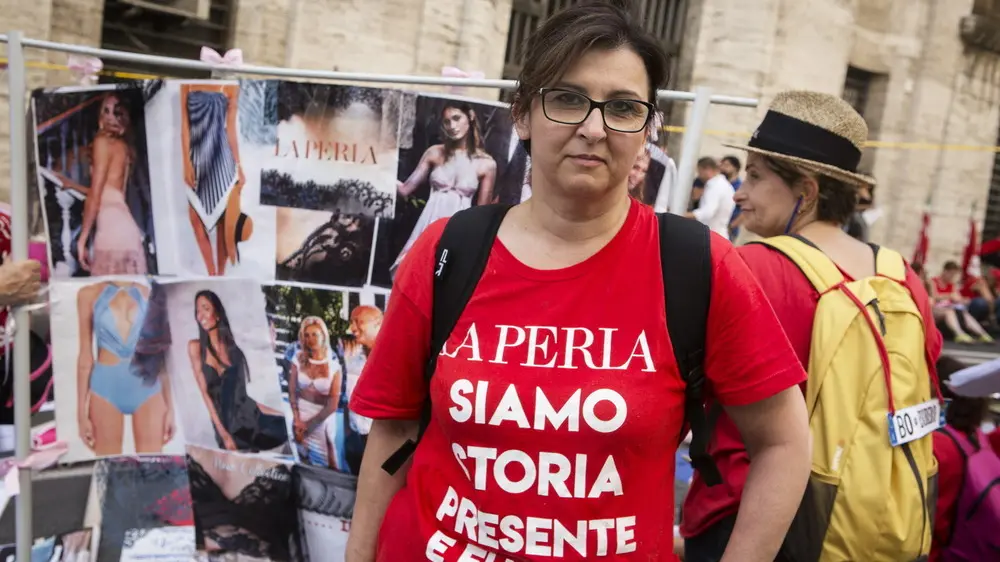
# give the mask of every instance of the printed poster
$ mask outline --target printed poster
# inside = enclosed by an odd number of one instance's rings
[[[68,451],[61,461],[72,462],[125,454],[179,454],[183,452],[183,441],[178,420],[169,406],[177,401],[176,386],[166,383],[167,369],[164,360],[169,343],[157,329],[161,302],[146,277],[114,277],[98,281],[82,280],[53,282],[50,289],[51,340],[60,344],[52,346],[56,412],[56,431],[59,438],[68,443]]]
[[[363,215],[354,215],[289,208],[276,208],[276,248],[275,264],[276,280],[348,287],[363,287],[368,281],[374,242],[376,219]]]
[[[356,495],[357,477],[311,466],[295,465],[292,472],[299,518],[303,562],[341,562],[344,558],[344,554],[350,529]]]
[[[31,562],[90,562],[92,557],[91,545],[93,533],[91,529],[83,529],[38,540],[37,539],[31,550]],[[0,546],[0,562],[16,562],[16,544]]]
[[[186,449],[195,524],[196,542],[198,549],[209,554],[228,554],[245,555],[253,559],[286,562],[299,559],[299,521],[290,465],[256,456],[190,446]]]
[[[172,534],[161,530],[168,527],[189,528],[193,525],[192,503],[185,456],[128,457],[99,460],[94,467],[94,479],[100,504],[100,528],[97,560],[119,560],[123,558],[124,548],[140,536],[152,531],[161,534]],[[188,545],[194,551],[194,537],[192,533]]]
[[[647,143],[645,150],[641,152],[629,173],[628,180],[628,190],[630,196],[647,205],[654,206],[666,171],[666,165],[654,156],[654,151],[663,154],[659,148]]]
[[[171,275],[230,276],[270,280],[274,274],[274,214],[272,209],[260,206],[260,176],[263,148],[257,144],[262,130],[266,131],[276,109],[276,99],[268,93],[274,82],[265,80],[223,81],[159,81],[150,82],[146,114],[149,151],[157,157],[150,159],[150,173],[157,229],[170,243],[160,245],[160,272]]]
[[[275,119],[273,136],[262,133],[258,141],[261,146],[262,163],[260,202],[264,205],[374,217],[391,218],[394,211],[396,170],[398,163],[399,107],[401,92],[389,89],[284,81],[268,83],[276,90],[277,112],[268,115]]]
[[[216,279],[212,280],[161,283],[167,309],[166,319],[171,343],[166,361],[173,393],[176,418],[184,433],[186,444],[233,451],[264,452],[283,454],[288,451],[288,428],[269,335],[264,296],[259,283],[250,280]]]
[[[509,110],[505,104],[492,104],[460,97],[420,95],[408,98],[412,103],[404,104],[397,176],[398,184],[394,219],[380,221],[370,284],[391,288],[392,279],[403,258],[423,231],[434,221],[475,205],[498,202],[517,203],[521,201],[527,170],[527,157],[514,132]]]
[[[140,83],[84,88],[62,88],[48,91],[36,90],[32,96],[36,147],[37,179],[49,246],[51,275],[54,279],[92,276],[157,274],[157,245],[153,216],[149,161],[146,138],[145,85]]]
[[[122,545],[122,550],[119,562],[190,562],[196,558],[196,535],[194,525],[189,526],[167,527],[144,529],[130,529],[126,531]]]
[[[349,400],[363,369],[381,326],[386,295],[369,292],[348,292],[284,285],[272,285],[264,287],[275,341],[274,348],[281,371],[282,385],[290,406],[295,453],[299,462],[352,475],[358,475],[371,420],[349,411]]]

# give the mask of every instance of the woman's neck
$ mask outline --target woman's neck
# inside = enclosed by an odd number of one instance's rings
[[[600,239],[608,240],[620,230],[628,215],[631,204],[626,190],[614,190],[597,199],[583,200],[579,198],[565,198],[545,195],[545,190],[536,190],[524,204],[530,228],[561,242],[577,243]]]
[[[208,336],[209,342],[213,349],[217,351],[221,350],[220,344],[219,333],[218,329],[213,329],[208,332]]]

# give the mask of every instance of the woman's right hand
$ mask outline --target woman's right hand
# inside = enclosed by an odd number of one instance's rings
[[[193,189],[196,189],[197,179],[195,171],[194,166],[189,164],[184,166],[184,180],[187,185]]]
[[[237,451],[237,447],[235,441],[229,433],[222,434],[223,443],[226,449],[230,451]]]
[[[87,250],[87,238],[81,235],[77,242],[77,257],[80,268],[86,271],[90,271],[90,262]]]
[[[78,417],[78,430],[81,439],[88,448],[93,452],[95,444],[93,426],[85,407],[81,409],[81,413]]]

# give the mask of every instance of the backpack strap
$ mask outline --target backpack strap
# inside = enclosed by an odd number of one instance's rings
[[[436,247],[433,277],[433,297],[430,348],[425,371],[425,379],[428,389],[436,367],[439,355],[473,293],[485,268],[500,225],[511,206],[499,204],[475,206],[460,211],[449,218]],[[388,474],[395,474],[414,452],[430,421],[432,415],[429,389],[422,413],[416,441],[409,439],[381,465]]]
[[[685,419],[692,431],[690,450],[691,464],[709,487],[721,483],[721,474],[708,452],[711,429],[722,408],[716,405],[711,412],[706,414],[704,388],[706,378],[704,368],[706,335],[712,283],[711,237],[710,230],[700,222],[669,213],[657,214],[659,222],[660,254],[665,296],[667,328],[680,374],[685,383]]]
[[[822,294],[841,283],[845,280],[844,276],[831,259],[825,254],[804,238],[794,235],[782,235],[750,243],[763,244],[783,254],[798,267],[818,292]]]
[[[905,285],[907,276],[907,272],[905,260],[899,253],[889,249],[876,246],[872,246],[876,256],[876,275],[888,278]]]

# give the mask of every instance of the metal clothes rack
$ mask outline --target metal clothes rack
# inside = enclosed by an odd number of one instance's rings
[[[19,260],[28,259],[28,199],[27,185],[26,70],[24,47],[165,67],[209,71],[221,71],[238,74],[351,82],[513,89],[517,83],[512,80],[452,78],[444,77],[339,72],[250,65],[231,66],[213,65],[199,61],[111,50],[24,38],[20,31],[10,31],[7,35],[0,34],[0,42],[7,44],[9,98],[12,229],[12,259]],[[753,108],[759,104],[757,99],[713,94],[710,88],[700,87],[694,92],[659,90],[658,99],[694,103],[688,116],[678,168],[678,186],[691,185],[707,113],[711,103]],[[31,452],[30,357],[29,353],[30,317],[25,309],[13,311],[17,328],[14,338],[14,412],[17,462],[24,461]],[[30,469],[20,470],[20,494],[16,501],[16,560],[29,561],[34,538],[32,531],[32,473]],[[671,212],[682,213],[687,209],[690,190],[674,188],[669,207]]]

